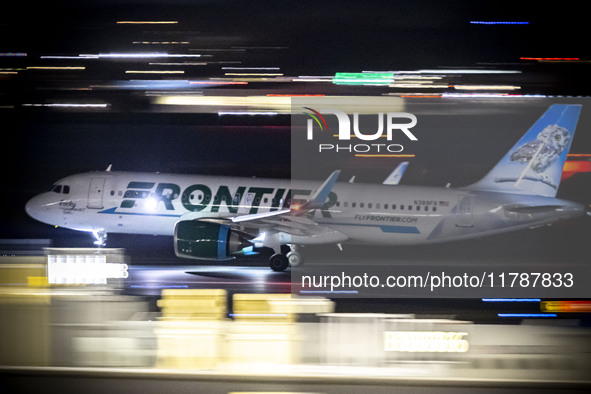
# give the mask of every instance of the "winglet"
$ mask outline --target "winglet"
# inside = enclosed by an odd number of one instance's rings
[[[302,207],[302,209],[314,209],[321,208],[324,204],[337,180],[340,174],[341,170],[335,170],[324,182],[316,191],[310,198]]]
[[[112,164],[109,164],[109,165],[105,171],[107,172],[111,172],[112,166]]]
[[[258,213],[233,217],[231,218],[232,222],[237,223],[274,217],[289,213],[299,213],[309,211],[309,210],[321,208],[324,204],[340,173],[340,170],[336,170],[331,174],[314,194],[302,206],[298,205],[296,210],[293,206],[289,208],[275,211]]]

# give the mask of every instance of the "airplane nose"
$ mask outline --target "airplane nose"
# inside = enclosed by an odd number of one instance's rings
[[[33,199],[28,200],[26,204],[25,205],[25,210],[27,214],[31,217],[35,217],[33,215],[37,204],[35,203],[36,197],[31,198]]]
[[[42,199],[43,198],[39,195],[34,197],[27,201],[25,205],[25,210],[28,215],[32,218],[40,221],[44,221],[41,218],[43,204]]]

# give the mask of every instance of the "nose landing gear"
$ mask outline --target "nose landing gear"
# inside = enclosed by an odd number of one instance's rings
[[[97,240],[93,243],[99,247],[105,247],[107,242],[107,235],[106,231],[102,230],[96,230],[92,231],[93,234]]]

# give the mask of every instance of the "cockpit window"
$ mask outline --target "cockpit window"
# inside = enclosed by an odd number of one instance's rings
[[[69,185],[54,185],[51,190],[51,192],[54,192],[60,194],[69,194],[70,190],[70,189]]]

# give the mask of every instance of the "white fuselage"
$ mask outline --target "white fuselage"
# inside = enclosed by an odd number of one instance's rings
[[[58,182],[52,191],[35,196],[26,204],[26,211],[32,217],[47,224],[82,231],[162,235],[172,236],[177,221],[210,218],[229,218],[244,215],[276,211],[306,200],[319,186],[319,182],[266,179],[107,171],[80,174],[67,177]],[[456,240],[538,226],[584,214],[584,205],[549,197],[448,188],[381,185],[354,183],[336,183],[322,209],[314,209],[312,218],[320,227],[334,229],[340,236],[323,232],[316,236],[291,234],[282,238],[282,243],[311,244],[345,242],[400,245]]]

